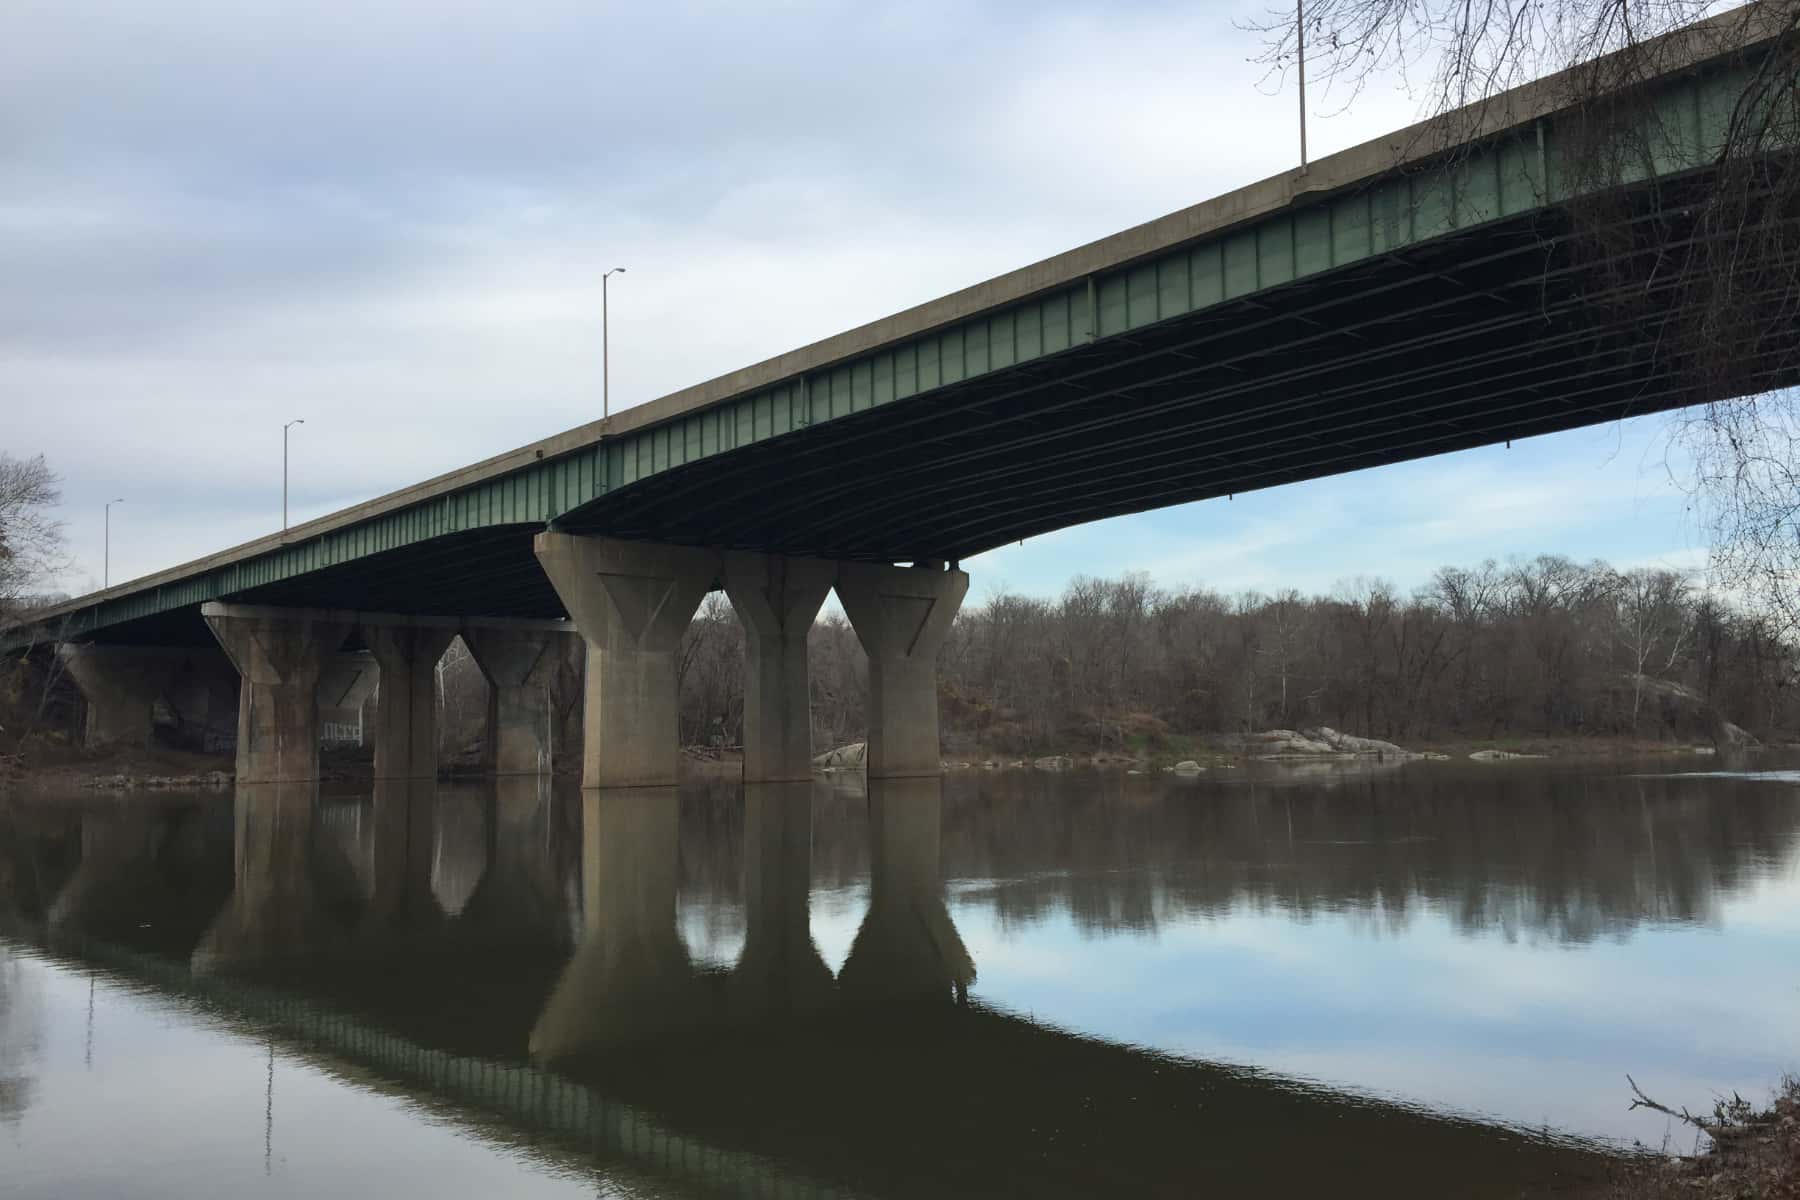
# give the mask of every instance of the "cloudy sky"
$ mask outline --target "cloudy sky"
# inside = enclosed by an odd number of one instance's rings
[[[939,3],[934,0],[738,4],[375,0],[311,7],[257,0],[160,0],[156,5],[18,0],[0,20],[0,449],[46,455],[63,477],[74,591],[99,584],[103,503],[114,496],[113,580],[171,565],[275,529],[280,522],[281,424],[294,416],[292,508],[299,521],[595,418],[600,406],[600,274],[612,265],[612,394],[618,407],[641,402],[1291,167],[1296,157],[1295,96],[1263,80],[1248,5],[1193,3]],[[1699,563],[1699,537],[1662,465],[1661,423],[1650,419],[1070,530],[971,560],[977,596],[1000,586],[1049,594],[1075,574],[1144,569],[1166,583],[1325,589],[1358,575],[1417,585],[1439,563],[1551,551],[1628,563]],[[1418,100],[1391,86],[1314,104],[1314,153],[1352,145],[1414,118]]]

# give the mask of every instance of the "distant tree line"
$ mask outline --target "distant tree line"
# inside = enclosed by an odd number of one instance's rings
[[[1285,592],[1228,596],[1203,588],[1162,589],[1141,573],[1114,579],[1077,578],[1056,600],[1004,593],[963,609],[942,654],[939,685],[948,747],[1024,752],[1058,749],[1140,748],[1169,736],[1323,726],[1394,740],[1606,735],[1708,741],[1732,721],[1762,738],[1779,737],[1800,722],[1792,683],[1797,657],[1780,620],[1739,610],[1702,590],[1686,573],[1542,557],[1442,570],[1409,595],[1382,581],[1359,580],[1325,596]],[[733,744],[741,735],[743,634],[727,602],[716,593],[701,610],[682,645],[681,667],[683,740]],[[840,616],[826,614],[811,632],[815,741],[823,747],[863,736],[866,663],[852,630]]]

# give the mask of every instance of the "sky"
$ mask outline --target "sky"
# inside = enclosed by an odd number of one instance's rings
[[[1256,4],[791,0],[757,5],[383,0],[311,8],[258,0],[161,0],[155,5],[26,0],[8,6],[0,47],[0,451],[45,455],[62,477],[72,592],[101,583],[105,502],[113,498],[110,573],[120,583],[280,528],[283,423],[291,419],[291,519],[312,518],[596,418],[601,403],[600,276],[610,266],[611,399],[626,408],[1293,167],[1298,158],[1295,96],[1257,66]],[[967,560],[976,598],[1003,589],[1053,595],[1074,575],[1145,571],[1167,586],[1325,591],[1361,576],[1417,587],[1439,565],[1551,552],[1627,565],[1701,565],[1703,540],[1666,468],[1662,419],[1645,419],[1076,528]],[[1420,116],[1422,96],[1387,83],[1355,97],[1313,93],[1308,137],[1315,157],[1380,134]]]

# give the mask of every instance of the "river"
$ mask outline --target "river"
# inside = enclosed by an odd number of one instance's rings
[[[22,794],[0,799],[0,1194],[28,1196],[1183,1196],[1579,1196],[1623,1145],[1692,1149],[1692,1135],[1629,1103],[1628,1074],[1658,1099],[1696,1107],[1735,1090],[1758,1100],[1800,1061],[1800,776],[1775,759],[1717,772],[1690,758],[1627,763],[1260,767],[1175,776],[978,771],[866,787],[857,776],[754,789],[704,779],[670,792],[580,793],[536,780],[112,798]]]

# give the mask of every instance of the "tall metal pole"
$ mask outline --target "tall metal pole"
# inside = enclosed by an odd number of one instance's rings
[[[110,580],[110,508],[112,504],[124,502],[122,498],[116,498],[107,502],[104,507],[104,538],[103,561],[103,588],[108,587]]]
[[[615,267],[604,272],[602,278],[603,300],[603,418],[609,415],[610,408],[609,397],[609,341],[607,291],[607,281],[612,273],[625,273],[624,267]]]
[[[1296,0],[1296,24],[1298,71],[1300,168],[1303,175],[1308,169],[1305,86],[1304,33],[1304,0]]]
[[[283,424],[283,450],[282,505],[283,509],[282,520],[282,528],[284,532],[288,527],[288,498],[289,430],[292,425],[304,423],[304,419],[295,419]]]

